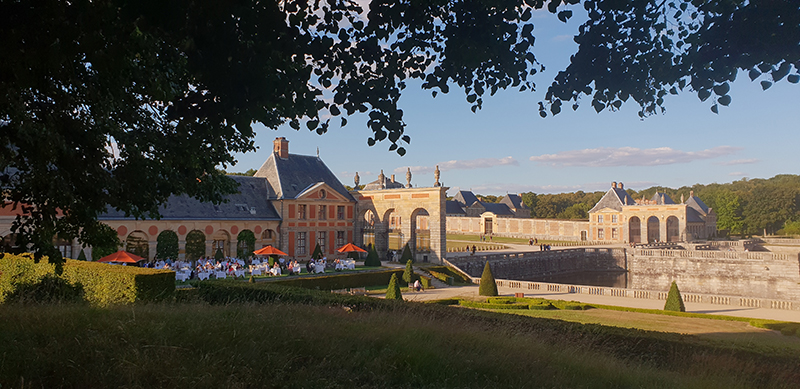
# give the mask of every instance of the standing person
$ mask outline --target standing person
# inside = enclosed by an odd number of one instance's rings
[[[533,244],[533,239],[529,239],[529,246],[532,246]]]
[[[474,255],[476,251],[476,246],[474,245],[473,244],[471,254]]]

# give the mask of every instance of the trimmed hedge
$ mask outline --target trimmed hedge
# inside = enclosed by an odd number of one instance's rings
[[[281,279],[268,282],[270,283],[309,289],[332,290],[369,286],[384,285],[388,285],[390,279],[393,274],[397,274],[399,278],[405,270],[399,269],[391,270],[376,271],[348,274],[329,274],[318,276],[311,276],[297,277]]]
[[[484,296],[498,296],[498,289],[495,280],[491,271],[490,265],[487,260],[480,280],[479,289],[479,295]]]
[[[259,303],[276,301],[309,304],[326,304],[347,306],[356,309],[368,309],[389,306],[385,300],[362,296],[336,294],[283,285],[273,282],[249,283],[232,280],[199,282],[196,291],[196,296],[203,301],[213,304],[248,303]],[[179,295],[185,293],[181,291]]]
[[[667,311],[685,312],[685,306],[683,301],[678,287],[675,281],[673,281],[670,287],[667,299],[665,305],[664,310]]]
[[[44,291],[50,290],[55,299],[59,293],[69,297],[74,293],[66,289],[81,288],[82,299],[96,306],[106,306],[116,304],[127,304],[140,301],[152,301],[171,296],[175,289],[175,276],[173,271],[113,265],[103,263],[66,260],[62,275],[56,277],[54,266],[44,259],[36,264],[30,255],[4,255],[0,261],[0,302],[4,302],[7,296],[27,290],[38,299],[46,297],[38,295]],[[56,278],[65,281],[60,283],[52,278]]]
[[[452,268],[447,266],[432,266],[427,268],[426,268],[433,276],[433,272],[435,272],[449,276],[453,278],[453,281],[469,284],[472,284],[472,279],[468,278],[459,272]],[[440,278],[444,282],[448,282],[445,280]]]

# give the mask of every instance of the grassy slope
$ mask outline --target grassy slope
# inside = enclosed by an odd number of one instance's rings
[[[388,387],[699,387],[797,387],[800,381],[799,353],[781,357],[726,348],[710,347],[696,337],[632,330],[420,304],[376,304],[354,311],[331,302],[310,305],[286,303],[208,305],[203,303],[159,304],[100,310],[81,306],[0,306],[0,383],[5,387],[20,387],[23,376],[26,387],[166,387]]]

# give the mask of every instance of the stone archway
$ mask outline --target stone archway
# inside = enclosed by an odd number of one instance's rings
[[[666,222],[667,242],[680,242],[680,227],[678,218],[674,216],[669,216]]]
[[[238,233],[237,238],[237,243],[236,258],[248,258],[254,255],[252,251],[255,251],[255,243],[256,239],[255,235],[252,231],[248,229],[244,229]],[[273,231],[271,230],[265,230],[264,233],[265,235],[267,231]],[[274,241],[274,234],[272,234],[273,238]]]
[[[412,250],[415,254],[424,252],[428,252],[431,250],[430,237],[429,214],[425,208],[419,208],[413,211],[410,219],[412,224],[411,229],[410,245],[413,243]]]
[[[427,214],[427,222],[430,233],[430,241],[429,261],[439,263],[445,258],[446,250],[446,238],[445,201],[446,187],[434,187],[432,188],[399,188],[355,191],[351,192],[357,200],[356,209],[357,232],[363,240],[370,233],[374,234],[375,246],[380,258],[385,259],[391,242],[394,247],[403,248],[407,242],[410,248],[414,247],[416,243],[415,233],[417,229],[415,223],[419,223],[419,210],[424,210]],[[372,211],[378,217],[374,217],[374,226],[370,229],[368,211]]]
[[[218,251],[220,251],[223,257],[230,257],[230,235],[227,231],[223,230],[217,230],[212,237],[211,255],[216,256]]]
[[[641,234],[641,222],[640,217],[634,216],[629,219],[628,225],[629,237],[628,241],[631,243],[642,243]]]
[[[171,230],[162,230],[157,237],[156,258],[162,260],[169,259],[178,260],[179,248],[179,239],[177,234]]]
[[[660,222],[659,218],[655,216],[652,216],[647,219],[647,229],[648,243],[655,243],[660,241]]]
[[[194,261],[198,259],[206,256],[206,236],[202,231],[198,230],[192,230],[186,235],[185,242],[185,256],[186,260],[190,261]]]
[[[127,237],[125,243],[125,251],[129,252],[149,260],[149,240],[148,235],[144,232],[140,230],[137,230],[130,233]]]
[[[356,244],[366,248],[370,245],[376,246],[376,235],[375,233],[376,227],[380,222],[374,210],[369,208],[360,210],[356,219]]]

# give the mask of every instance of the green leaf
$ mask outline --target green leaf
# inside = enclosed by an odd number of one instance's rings
[[[474,103],[476,100],[477,99],[477,95],[475,94],[471,94],[467,96],[466,100],[470,103]]]
[[[396,152],[401,156],[404,156],[406,153],[406,149],[402,147],[399,147]]]
[[[762,90],[766,90],[770,88],[772,86],[772,82],[764,80],[765,81],[761,81],[760,85],[761,83]]]
[[[713,92],[719,96],[723,96],[727,94],[730,90],[730,86],[726,81],[725,83],[718,85],[714,86],[713,90],[715,91]]]
[[[761,75],[761,72],[755,68],[754,68],[749,71],[749,78],[753,81]]]
[[[697,92],[700,100],[703,101],[707,100],[711,95],[711,91],[707,89],[702,89]]]
[[[290,124],[290,127],[296,130],[299,130],[300,128],[300,124],[298,120],[296,119],[292,119],[289,124]]]
[[[716,114],[718,114],[718,106],[719,105],[715,104],[711,106],[711,111]]]
[[[729,105],[731,101],[731,97],[729,95],[725,95],[718,98],[718,103],[724,106],[728,106]]]
[[[559,12],[557,16],[559,20],[560,20],[565,23],[567,22],[569,18],[571,18],[573,13],[572,12],[571,10],[564,10],[560,12]]]
[[[317,120],[308,120],[310,121],[306,122],[306,125],[309,130],[315,130],[319,124],[319,121]]]
[[[787,81],[791,83],[796,84],[799,82],[800,82],[800,75],[794,74],[787,76]]]
[[[376,142],[375,139],[371,138],[369,138],[368,137],[367,142],[370,147],[375,145]]]

